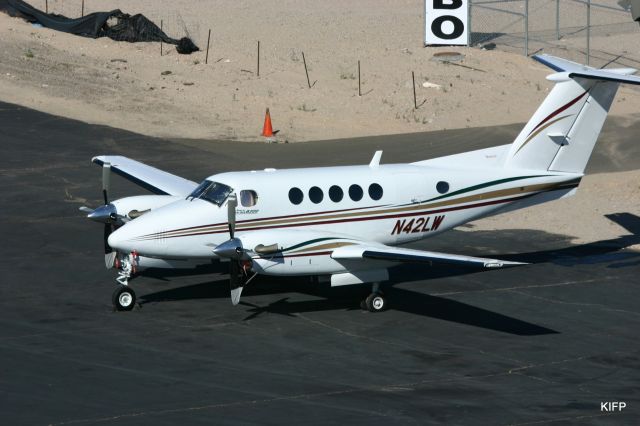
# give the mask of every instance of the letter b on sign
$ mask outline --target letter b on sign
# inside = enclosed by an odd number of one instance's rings
[[[466,45],[468,32],[467,21],[468,16],[467,12],[468,4],[468,0],[425,0],[425,45]]]

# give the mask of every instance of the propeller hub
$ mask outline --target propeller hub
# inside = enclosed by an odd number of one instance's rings
[[[219,257],[233,259],[240,259],[243,253],[243,249],[242,242],[236,238],[232,238],[222,243],[213,249],[213,253]]]
[[[111,223],[116,221],[117,217],[117,211],[115,205],[110,203],[98,207],[86,216],[88,218],[96,222],[103,223]]]

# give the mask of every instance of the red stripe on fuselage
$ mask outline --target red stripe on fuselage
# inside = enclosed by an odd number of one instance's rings
[[[334,210],[312,213],[307,213],[294,215],[274,216],[268,218],[258,219],[250,219],[235,221],[238,224],[250,222],[265,221],[310,216],[353,211],[385,207],[388,205],[381,205],[379,206],[373,206],[357,208]],[[169,231],[165,233],[172,233],[182,231],[186,231],[218,226],[226,226],[228,222],[220,222],[222,223],[201,225],[190,227],[180,228]],[[163,233],[154,233],[141,236],[137,238],[142,238],[155,236],[159,236]],[[173,236],[165,236],[162,238],[170,238]]]
[[[376,216],[342,219],[329,220],[305,223],[283,224],[279,225],[258,227],[238,228],[236,230],[237,232],[272,229],[330,224],[364,221],[387,219],[395,219],[405,217],[440,213],[479,207],[521,200],[539,194],[535,193],[511,198],[491,201],[469,205],[448,208],[446,209],[417,211],[400,214],[382,215]],[[205,231],[173,236],[167,236],[163,238],[174,238],[213,234],[224,233],[229,232],[225,229],[217,231]]]
[[[544,119],[537,125],[533,128],[529,134],[533,133],[536,129],[558,114],[567,109],[573,105],[581,99],[584,95],[588,93],[588,91],[586,91],[568,103],[561,107],[556,110]]]

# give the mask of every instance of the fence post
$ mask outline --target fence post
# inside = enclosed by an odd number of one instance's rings
[[[359,59],[357,63],[358,65],[358,96],[361,96],[361,76],[360,65],[360,61]]]
[[[205,64],[208,64],[208,57],[209,53],[210,41],[211,29],[209,29],[208,34],[207,44],[206,53]]]
[[[560,25],[559,10],[559,4],[560,0],[556,0],[556,39],[559,40],[560,38],[560,34],[559,29]]]
[[[528,38],[529,34],[528,20],[529,4],[529,0],[525,0],[525,17],[524,21],[525,29],[525,34],[524,55],[528,57]]]
[[[418,109],[417,102],[416,93],[415,82],[415,78],[414,71],[412,71],[412,77],[413,89],[414,105],[414,109],[416,110]]]
[[[471,47],[472,43],[472,14],[471,10],[472,4],[472,0],[468,0],[467,17],[467,46]]]
[[[590,61],[590,28],[591,6],[591,0],[587,0],[587,28],[586,35],[587,33],[586,48],[586,64],[589,65]]]
[[[423,17],[424,15],[423,24],[423,28],[422,26],[423,34],[423,47],[426,47],[427,45],[426,25],[427,20],[426,11],[426,7],[427,3],[425,2],[428,0],[425,0],[423,6]]]

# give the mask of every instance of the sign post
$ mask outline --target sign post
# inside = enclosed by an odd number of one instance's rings
[[[467,45],[469,41],[469,36],[470,32],[468,27],[469,19],[469,0],[425,0],[425,46],[432,45]]]

